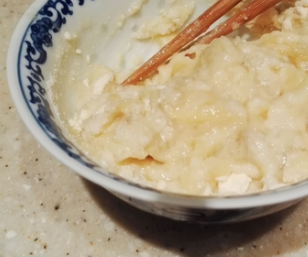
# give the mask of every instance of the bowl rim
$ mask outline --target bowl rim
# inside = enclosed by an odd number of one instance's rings
[[[271,205],[278,204],[303,198],[308,195],[308,181],[301,182],[294,185],[289,185],[278,189],[247,195],[225,196],[195,196],[164,192],[145,187],[141,187],[133,183],[124,183],[102,173],[100,174],[67,155],[66,152],[54,143],[38,123],[34,115],[30,109],[21,88],[19,64],[20,53],[25,35],[31,24],[41,8],[49,1],[45,0],[35,0],[23,15],[14,30],[9,46],[7,57],[7,77],[10,93],[19,114],[24,123],[36,140],[53,156],[66,166],[81,176],[93,182],[114,193],[137,199],[142,201],[155,202],[186,207],[208,209],[217,209],[221,210],[232,209],[240,209],[260,207]],[[73,2],[78,0],[72,0]]]

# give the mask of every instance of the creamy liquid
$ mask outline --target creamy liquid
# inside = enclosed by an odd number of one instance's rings
[[[75,90],[72,109],[66,115],[66,119],[62,119],[62,124],[79,147],[94,160],[110,171],[133,181],[163,190],[187,194],[204,195],[227,195],[252,193],[271,189],[305,180],[308,176],[308,110],[307,106],[308,98],[308,35],[308,3],[304,0],[295,2],[295,6],[282,11],[283,5],[278,10],[273,8],[246,26],[255,34],[256,40],[248,41],[243,37],[229,38],[225,37],[215,40],[209,45],[198,45],[174,56],[169,63],[159,68],[158,74],[147,80],[141,85],[124,87],[117,83],[123,78],[123,73],[111,69],[102,64],[91,64],[82,75],[78,74],[75,79]],[[161,22],[147,23],[131,35],[136,39],[141,30],[143,35],[157,37],[157,28],[162,25],[162,31],[166,31],[167,21]],[[174,17],[183,17],[182,24],[188,19],[188,13],[170,15],[170,22],[174,25]],[[54,94],[55,104],[67,99],[62,95]],[[65,78],[67,82],[73,77],[58,74],[59,79]],[[167,19],[168,15],[162,11],[163,17]],[[61,105],[57,106],[61,114]],[[153,24],[158,24],[153,31]],[[172,28],[168,33],[174,33]]]

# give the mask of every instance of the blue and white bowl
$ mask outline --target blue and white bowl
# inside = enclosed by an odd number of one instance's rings
[[[187,221],[205,223],[223,223],[238,222],[255,218],[279,211],[296,203],[308,195],[308,185],[307,181],[275,190],[252,195],[225,197],[208,197],[188,196],[158,191],[129,182],[103,169],[88,158],[65,136],[57,122],[52,110],[47,93],[47,78],[50,73],[51,65],[52,50],[55,46],[58,37],[63,37],[63,31],[76,25],[81,19],[105,19],[110,21],[110,17],[121,14],[133,0],[47,0],[36,0],[24,15],[16,28],[10,45],[7,62],[8,81],[12,97],[23,121],[34,136],[52,155],[81,176],[103,187],[115,195],[132,205],[146,211],[173,219]],[[158,3],[152,0],[152,8],[158,8]]]

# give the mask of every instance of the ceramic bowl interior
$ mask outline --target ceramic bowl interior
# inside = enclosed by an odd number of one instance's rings
[[[88,26],[96,24],[97,33],[104,35],[96,39],[96,47],[88,47],[88,53],[96,60],[110,66],[115,65],[115,57],[127,44],[127,40],[135,25],[143,19],[157,13],[163,1],[144,1],[144,7],[139,15],[130,17],[122,17],[134,0],[107,0],[103,1],[95,0],[37,0],[24,15],[16,28],[10,45],[8,57],[8,77],[11,94],[22,119],[37,140],[54,156],[70,168],[85,178],[105,188],[122,199],[137,207],[153,213],[180,220],[188,220],[208,223],[240,221],[265,215],[289,206],[308,194],[308,182],[306,181],[279,189],[254,195],[225,197],[197,197],[162,192],[149,188],[134,184],[108,172],[89,159],[66,137],[58,123],[48,97],[49,78],[53,68],[57,48],[65,38],[65,33],[76,34],[87,39],[91,40],[91,36],[87,30]],[[147,42],[143,44],[133,45],[125,56],[128,64],[136,51],[148,57],[157,50],[159,46]],[[197,6],[194,16],[200,14],[206,7],[205,1],[196,0]]]

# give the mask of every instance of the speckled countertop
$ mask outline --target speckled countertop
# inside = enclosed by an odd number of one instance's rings
[[[196,225],[177,222],[150,215],[129,206],[111,195],[103,189],[81,178],[57,161],[39,146],[22,123],[11,99],[7,85],[6,74],[6,56],[11,35],[22,14],[34,0],[0,0],[0,165],[0,257],[43,256],[59,257],[63,256],[90,257],[106,256],[127,257],[133,256],[148,257],[176,257],[226,257],[257,256],[268,257],[272,256],[297,257],[308,256],[308,200],[282,212],[260,219],[240,224],[213,226]]]

